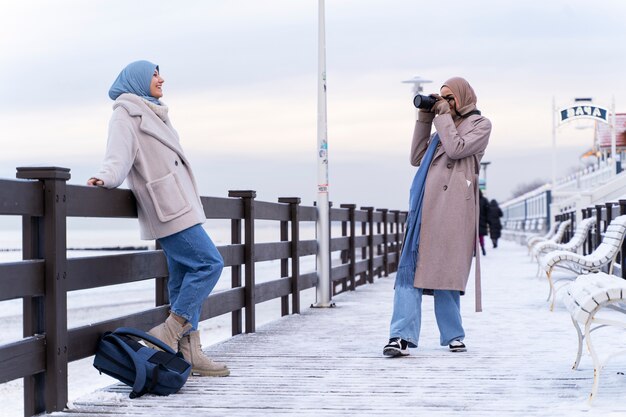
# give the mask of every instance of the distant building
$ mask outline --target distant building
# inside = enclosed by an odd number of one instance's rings
[[[605,123],[596,123],[594,143],[596,144],[597,149],[601,151],[606,150],[610,151],[611,145],[611,129],[609,125]],[[616,146],[619,151],[626,151],[626,113],[616,113]]]

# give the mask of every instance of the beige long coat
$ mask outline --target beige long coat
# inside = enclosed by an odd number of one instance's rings
[[[477,238],[476,232],[478,217],[476,200],[478,183],[479,163],[487,146],[491,130],[491,124],[488,119],[479,115],[469,115],[456,127],[450,114],[443,114],[435,117],[434,113],[420,112],[414,133],[411,152],[411,164],[418,167],[426,151],[431,135],[432,124],[434,124],[441,142],[435,154],[427,175],[423,202],[419,248],[419,258],[415,274],[414,284],[416,288],[465,291]]]
[[[137,200],[141,239],[156,239],[170,235],[206,221],[197,186],[191,167],[181,147],[178,135],[172,126],[167,116],[164,121],[140,98],[133,94],[123,94],[116,99],[113,107],[114,111],[109,125],[109,133],[106,154],[101,169],[95,176],[103,181],[106,188],[116,188],[126,179]]]

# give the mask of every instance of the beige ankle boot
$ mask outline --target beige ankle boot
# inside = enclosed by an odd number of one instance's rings
[[[205,376],[216,376],[214,377],[228,376],[230,372],[227,366],[222,363],[213,361],[202,352],[199,333],[198,331],[193,331],[182,337],[179,343],[179,348],[184,357],[192,366],[192,375]]]
[[[156,337],[165,343],[177,353],[179,349],[179,342],[184,334],[191,329],[192,325],[188,322],[183,325],[181,324],[170,314],[165,322],[151,329],[148,333],[151,335]]]

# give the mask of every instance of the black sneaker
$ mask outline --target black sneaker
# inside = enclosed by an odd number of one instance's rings
[[[449,344],[449,348],[451,352],[465,352],[468,350],[467,349],[464,343],[458,340],[454,340]]]
[[[409,355],[408,346],[408,342],[400,338],[391,338],[388,344],[384,346],[383,351],[383,355],[391,357],[404,356]]]

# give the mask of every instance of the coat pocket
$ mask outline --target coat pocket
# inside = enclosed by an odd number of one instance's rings
[[[460,185],[460,187],[464,192],[464,196],[466,200],[472,199],[471,198],[474,192],[474,185],[472,181],[466,179],[465,174],[462,172],[457,171],[456,173],[457,181]]]
[[[182,186],[177,174],[172,172],[163,177],[147,183],[146,186],[155,208],[158,219],[162,222],[166,222],[176,218],[190,211],[191,205],[186,197]]]

